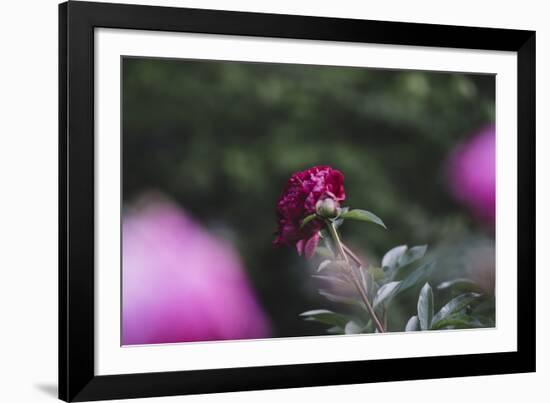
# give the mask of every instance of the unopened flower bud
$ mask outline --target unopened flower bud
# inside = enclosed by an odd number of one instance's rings
[[[335,200],[331,198],[324,198],[326,199],[319,200],[316,205],[316,211],[318,215],[324,218],[334,218],[338,216],[339,208],[339,203]]]

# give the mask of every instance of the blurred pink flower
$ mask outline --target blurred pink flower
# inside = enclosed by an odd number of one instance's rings
[[[146,204],[137,211],[123,216],[123,283],[123,315],[122,341],[124,345],[231,339],[260,338],[269,337],[269,325],[253,293],[238,256],[230,245],[214,237],[187,216],[175,205],[165,201]]]
[[[493,124],[485,127],[475,134],[468,140],[456,148],[450,156],[448,167],[451,191],[456,199],[465,205],[480,219],[489,225],[494,226],[495,218],[495,194],[496,190],[495,163],[495,128]]]

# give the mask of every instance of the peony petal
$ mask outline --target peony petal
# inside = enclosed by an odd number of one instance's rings
[[[298,241],[297,240],[296,245],[297,251],[300,256],[304,253],[305,241],[302,239]]]
[[[319,233],[320,232],[316,232],[314,235],[305,242],[304,254],[306,258],[306,259],[310,259],[314,254],[320,238]]]

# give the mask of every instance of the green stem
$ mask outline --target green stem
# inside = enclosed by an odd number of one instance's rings
[[[349,261],[344,249],[343,244],[335,227],[333,222],[327,220],[326,223],[330,234],[336,246],[338,253],[342,259],[344,259],[349,265]]]
[[[339,254],[349,266],[351,274],[352,281],[354,285],[361,297],[369,315],[379,333],[384,333],[385,329],[376,315],[374,310],[369,300],[366,292],[360,282],[354,269],[350,263],[345,249],[349,251],[353,259],[360,262],[356,255],[343,245],[333,222],[327,221],[326,223],[331,236],[335,244]]]
[[[364,265],[357,255],[355,255],[353,251],[342,242],[342,245],[343,249],[345,252],[347,254],[355,261],[357,265],[361,267],[361,266],[364,267]]]

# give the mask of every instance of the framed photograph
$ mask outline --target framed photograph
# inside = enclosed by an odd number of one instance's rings
[[[527,372],[535,371],[535,32],[529,31],[68,1],[59,6],[59,397],[65,402]]]

